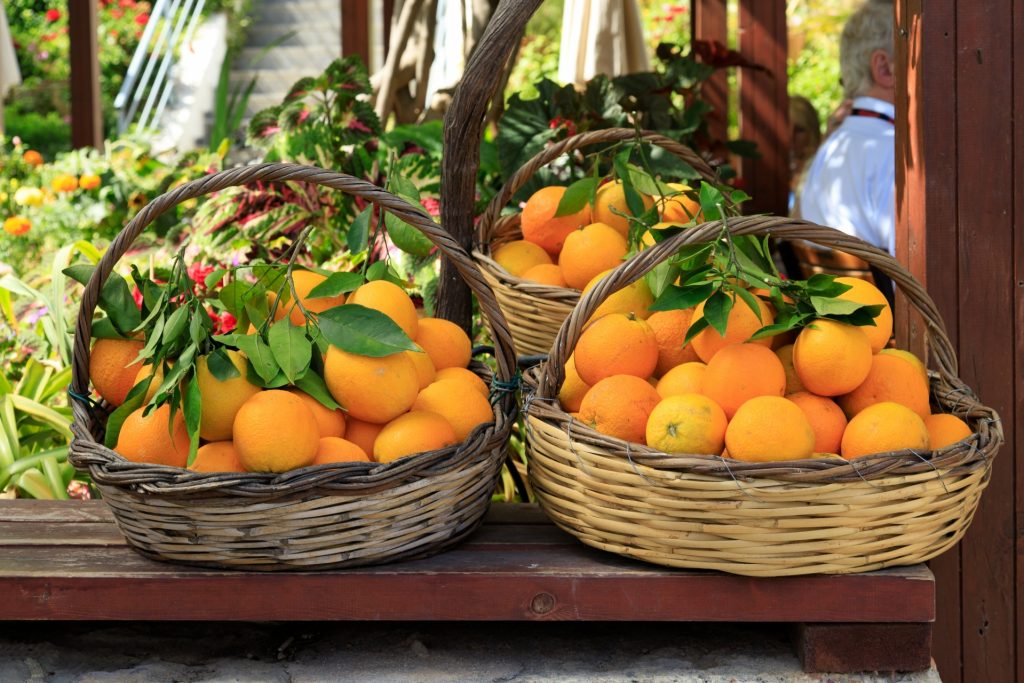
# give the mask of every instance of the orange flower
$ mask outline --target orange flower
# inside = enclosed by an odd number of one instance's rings
[[[28,164],[32,166],[40,166],[45,162],[40,152],[28,148],[23,154],[23,160]]]
[[[99,176],[95,174],[84,174],[79,178],[78,185],[82,190],[92,190],[97,188],[101,185],[101,180]]]
[[[53,190],[59,193],[63,193],[72,192],[78,189],[78,181],[73,175],[61,174],[54,178],[51,184]]]
[[[26,218],[20,215],[16,215],[8,218],[4,221],[3,226],[4,231],[11,235],[18,236],[27,233],[31,228],[31,222]]]

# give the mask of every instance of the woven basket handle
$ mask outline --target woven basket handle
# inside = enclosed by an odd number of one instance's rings
[[[348,175],[315,167],[288,163],[267,163],[227,170],[192,181],[156,198],[141,210],[116,237],[101,259],[83,293],[75,334],[73,358],[72,391],[81,396],[88,395],[91,327],[100,292],[116,264],[146,227],[162,214],[184,201],[232,187],[257,181],[272,182],[301,181],[335,189],[371,202],[418,229],[448,258],[477,297],[494,339],[499,379],[510,384],[515,376],[516,365],[510,331],[491,290],[470,257],[446,231],[413,206],[378,186]],[[87,408],[80,401],[72,401],[77,419],[88,420]]]
[[[637,130],[622,128],[610,128],[574,135],[543,149],[519,169],[506,183],[488,205],[477,226],[477,244],[481,246],[489,244],[501,212],[511,199],[539,169],[566,154],[591,145],[636,140]],[[693,167],[705,181],[715,183],[719,181],[718,176],[708,163],[689,147],[672,139],[654,132],[641,132],[640,137],[644,141],[664,149]]]
[[[641,252],[618,267],[586,294],[562,326],[555,340],[541,376],[538,394],[541,398],[552,399],[564,379],[564,365],[572,352],[587,322],[600,304],[611,294],[639,279],[684,246],[718,239],[724,224],[732,235],[764,235],[809,241],[855,255],[877,267],[898,285],[911,304],[921,315],[926,325],[927,339],[935,357],[940,378],[950,387],[974,395],[958,378],[956,356],[935,303],[912,275],[887,253],[859,239],[834,229],[790,218],[767,216],[752,216],[704,223],[666,239]]]

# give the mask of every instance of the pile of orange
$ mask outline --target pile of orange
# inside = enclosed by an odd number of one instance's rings
[[[207,472],[281,472],[312,465],[350,461],[386,462],[459,443],[477,426],[494,420],[486,384],[468,368],[472,342],[460,327],[442,318],[420,317],[411,298],[400,286],[380,280],[366,283],[350,294],[346,301],[381,311],[401,327],[422,351],[406,351],[382,357],[354,355],[331,345],[325,355],[322,380],[341,409],[333,409],[295,387],[264,389],[248,380],[254,376],[242,351],[226,351],[239,374],[223,381],[212,375],[204,355],[195,364],[201,401],[200,448],[189,469]],[[129,460],[186,468],[191,443],[182,411],[164,405],[146,415],[141,408],[124,419],[115,450]],[[93,345],[89,370],[95,391],[113,406],[123,403],[132,387],[150,374],[153,366],[137,364],[142,341],[101,339]],[[296,270],[295,287],[307,310],[319,312],[346,302],[345,296],[305,300],[306,296],[325,276]],[[294,307],[278,309],[277,319],[290,318],[292,324],[304,324],[304,315]],[[153,392],[159,383],[156,378],[149,388]]]
[[[960,418],[946,414],[931,414],[928,377],[923,363],[910,352],[886,348],[892,332],[892,313],[882,293],[869,282],[855,278],[837,278],[852,288],[839,296],[866,305],[885,305],[872,326],[854,326],[828,319],[818,319],[799,330],[750,342],[753,333],[774,321],[771,304],[758,299],[761,319],[741,299],[730,309],[725,336],[708,326],[683,345],[691,322],[701,318],[702,303],[693,309],[658,312],[615,310],[593,319],[585,328],[565,369],[565,379],[558,395],[562,408],[599,432],[670,453],[722,455],[744,461],[796,460],[833,454],[849,459],[876,453],[912,449],[923,452],[944,447],[968,437],[972,431]]]
[[[555,216],[566,191],[566,187],[550,186],[538,190],[526,202],[520,218],[523,239],[503,244],[494,251],[493,260],[511,274],[523,279],[551,286],[584,290],[605,272],[619,265],[628,253],[629,220],[622,214],[629,214],[625,192],[621,181],[613,181],[598,187],[593,203],[570,215]],[[699,205],[685,194],[691,188],[677,183],[669,183],[670,188],[679,192],[657,201],[661,222],[656,227],[676,223],[688,223],[699,211]],[[654,206],[656,200],[646,195],[640,195],[646,210]]]

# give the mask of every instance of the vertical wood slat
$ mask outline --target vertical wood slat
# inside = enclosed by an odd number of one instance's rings
[[[383,0],[383,15],[382,19],[383,27],[383,45],[384,51],[383,55],[385,60],[389,51],[392,22],[394,11],[394,0]]]
[[[728,45],[727,0],[691,0],[691,39],[696,40],[716,41]],[[728,127],[728,75],[726,69],[719,69],[702,87],[703,99],[715,109],[708,119],[708,132],[713,139],[723,141],[727,139]]]
[[[1012,30],[1013,26],[1012,5],[1005,3],[958,3],[956,7],[957,86],[957,206],[959,271],[961,376],[1002,418],[1007,444],[994,462],[991,481],[980,503],[971,529],[962,542],[963,677],[965,681],[1015,681],[1015,616],[1014,459],[1013,388],[1006,375],[1014,367],[1013,244],[1014,151],[1012,145]]]
[[[369,0],[340,0],[341,6],[341,56],[359,55],[368,67],[370,62],[369,18]]]
[[[1013,188],[1014,271],[1012,285],[1015,301],[1015,365],[1011,375],[1015,380],[1015,416],[1011,418],[1016,429],[1014,448],[1015,462],[1015,483],[1016,591],[1015,600],[1016,622],[1016,681],[1024,680],[1024,427],[1024,335],[1024,150],[1024,50],[1024,0],[1013,0],[1013,135],[1010,148],[1014,151]]]
[[[71,141],[74,148],[90,147],[101,148],[103,144],[102,116],[100,101],[98,47],[97,42],[98,24],[96,2],[73,1],[68,3],[71,114]]]
[[[950,340],[959,348],[959,288],[957,258],[957,183],[951,181],[957,173],[956,118],[957,89],[955,4],[951,1],[930,3],[927,15],[923,11],[923,0],[900,0],[896,4],[896,42],[897,84],[896,89],[897,257],[930,292],[942,314]],[[934,634],[934,653],[940,674],[946,683],[961,683],[962,642],[961,635],[961,546],[957,546],[930,563],[937,582],[937,616]],[[908,314],[909,308],[902,297],[897,297],[896,328],[898,346],[924,353],[924,332],[919,317]]]
[[[745,208],[748,213],[788,214],[790,129],[788,120],[786,3],[740,0],[739,11],[739,50],[744,58],[766,68],[767,72],[746,68],[739,71],[740,93],[740,137],[756,142],[761,156],[756,159],[743,159],[741,175],[746,184],[745,189],[752,197]]]

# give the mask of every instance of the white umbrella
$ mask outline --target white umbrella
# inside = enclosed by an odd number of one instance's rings
[[[6,7],[0,13],[0,132],[3,132],[3,110],[2,103],[10,88],[21,83],[21,76],[6,15]]]
[[[610,77],[649,70],[648,50],[643,33],[639,9],[635,0],[565,0],[558,73],[559,81],[580,86],[600,73]]]

